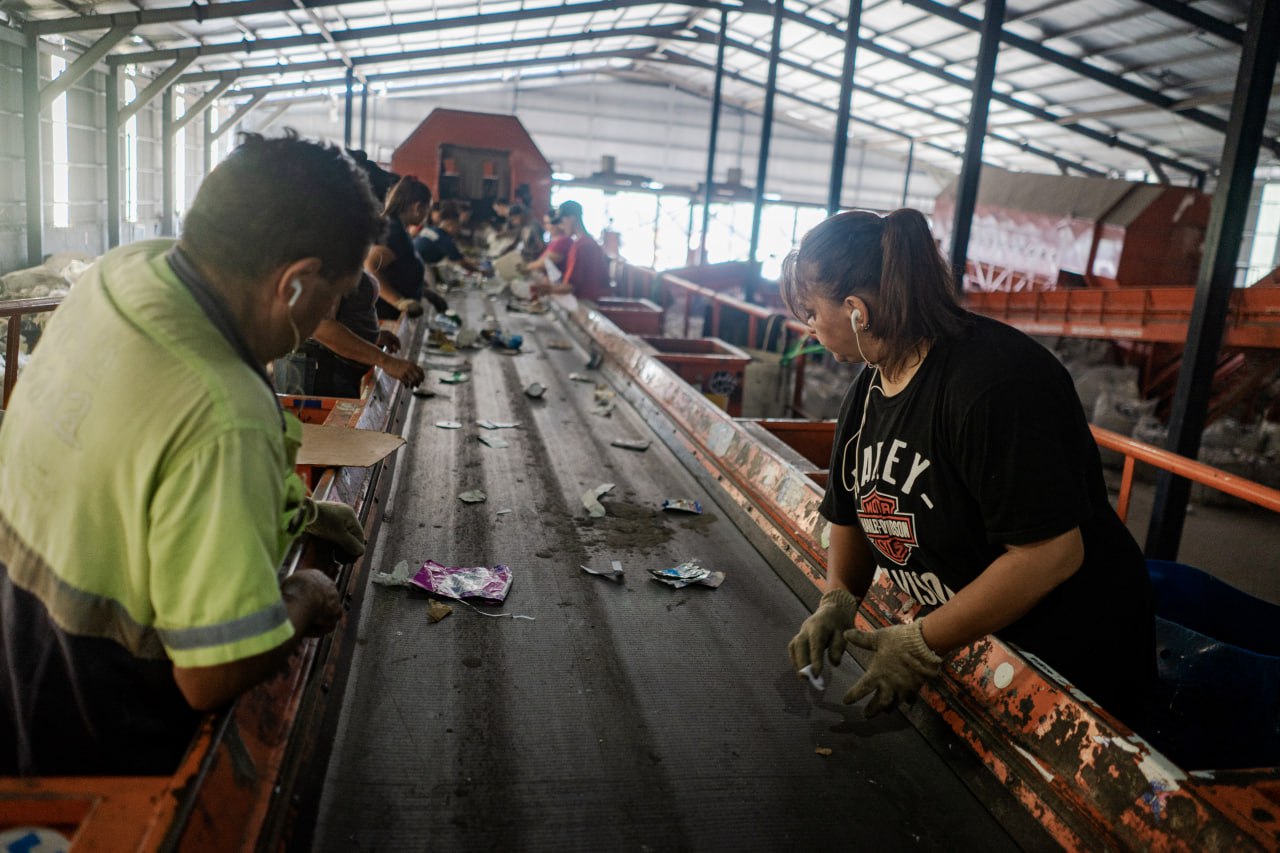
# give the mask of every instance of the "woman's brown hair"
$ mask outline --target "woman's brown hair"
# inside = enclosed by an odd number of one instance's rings
[[[416,177],[409,175],[400,179],[387,195],[383,214],[385,218],[397,217],[414,204],[422,204],[429,209],[432,201],[432,193],[429,187]]]
[[[907,207],[882,217],[869,211],[849,211],[830,217],[807,233],[799,246],[784,261],[781,287],[785,304],[797,318],[806,321],[806,301],[814,295],[838,304],[851,295],[866,301],[871,317],[864,318],[885,348],[878,365],[891,378],[913,361],[930,342],[958,335],[967,322],[951,272],[938,250],[923,214]]]

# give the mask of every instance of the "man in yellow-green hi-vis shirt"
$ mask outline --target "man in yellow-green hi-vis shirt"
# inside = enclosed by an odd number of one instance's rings
[[[359,525],[348,506],[311,502],[292,468],[301,426],[278,406],[263,366],[298,345],[356,283],[364,256],[381,231],[380,219],[365,178],[340,151],[290,136],[278,139],[251,136],[205,179],[186,218],[181,239],[139,242],[108,252],[79,282],[55,314],[15,389],[0,438],[0,775],[168,774],[177,768],[202,711],[219,708],[280,669],[299,639],[331,630],[342,612],[336,589],[322,573],[302,570],[280,583],[276,573],[289,544],[304,529],[334,540],[350,555],[364,550]]]

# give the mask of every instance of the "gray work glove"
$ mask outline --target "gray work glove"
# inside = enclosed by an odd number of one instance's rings
[[[846,647],[845,632],[852,628],[859,600],[846,590],[837,588],[826,592],[822,597],[818,609],[803,622],[798,633],[789,643],[788,650],[792,663],[797,672],[808,665],[812,665],[812,672],[815,677],[821,675],[823,664],[823,652],[826,651],[832,666],[838,666]]]
[[[909,624],[897,624],[870,632],[851,630],[844,633],[847,643],[875,652],[863,676],[856,682],[843,699],[844,704],[851,704],[871,694],[876,694],[866,707],[866,716],[870,718],[913,697],[926,680],[940,674],[942,658],[929,648],[922,635],[923,620],[917,620]]]
[[[365,550],[365,542],[363,528],[353,509],[345,503],[332,501],[315,501],[308,499],[310,504],[308,516],[310,520],[305,530],[308,534],[331,542],[343,553],[353,558],[361,556]]]

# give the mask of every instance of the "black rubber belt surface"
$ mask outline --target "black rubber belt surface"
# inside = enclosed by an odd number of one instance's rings
[[[1008,835],[899,713],[869,721],[838,702],[858,672],[847,657],[823,696],[812,693],[790,671],[784,647],[807,611],[635,413],[622,401],[609,419],[590,414],[593,385],[568,380],[570,371],[585,373],[583,352],[548,350],[546,342],[564,335],[551,318],[509,314],[472,293],[464,307],[472,325],[485,313],[498,313],[506,330],[526,334],[526,353],[509,357],[490,350],[466,353],[473,379],[465,385],[442,385],[432,370],[427,383],[446,397],[414,402],[400,479],[373,566],[389,571],[397,561],[510,565],[515,579],[503,612],[533,616],[535,621],[488,618],[455,603],[453,614],[434,626],[426,619],[427,601],[398,588],[370,589],[360,645],[321,808],[317,850],[554,851],[1012,849]],[[651,580],[645,571],[694,558],[728,575],[723,587],[675,590]],[[589,520],[579,495],[602,482],[615,482],[605,519]],[[665,497],[699,499],[704,516],[662,514],[658,508]],[[581,572],[579,564],[605,567],[619,559],[627,574],[623,586]],[[611,447],[608,442],[619,437],[656,439],[644,454]],[[474,425],[476,420],[521,421],[521,429],[487,432]],[[536,380],[549,388],[543,402],[529,402],[522,389]],[[487,503],[464,505],[457,493],[478,488],[488,492]],[[478,434],[501,436],[511,447],[497,450],[480,444]],[[460,431],[435,428],[445,418],[464,423]]]

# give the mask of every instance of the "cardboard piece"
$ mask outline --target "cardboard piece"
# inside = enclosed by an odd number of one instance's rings
[[[341,426],[303,423],[302,428],[302,444],[297,455],[296,464],[336,467],[369,467],[380,461],[405,444],[405,439],[401,436],[375,430],[355,429]]]

